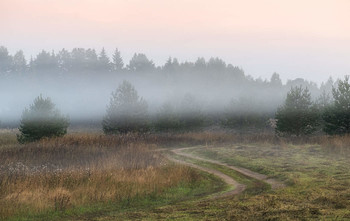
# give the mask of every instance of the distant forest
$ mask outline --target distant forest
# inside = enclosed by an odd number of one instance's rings
[[[278,73],[273,73],[269,80],[259,78],[254,80],[251,76],[245,74],[242,68],[227,63],[221,59],[213,57],[206,61],[202,56],[194,62],[185,61],[180,63],[176,58],[169,58],[163,66],[156,66],[153,61],[144,54],[136,52],[128,63],[124,63],[119,50],[117,48],[111,58],[106,53],[104,48],[98,53],[93,49],[75,48],[70,51],[63,49],[56,53],[54,51],[50,52],[43,50],[34,57],[27,61],[22,50],[18,51],[14,55],[10,55],[6,47],[0,45],[0,72],[2,78],[6,77],[26,75],[34,75],[49,74],[53,77],[58,76],[64,76],[68,74],[79,73],[91,74],[96,73],[135,73],[135,74],[144,72],[153,73],[157,73],[160,75],[171,75],[191,73],[192,74],[199,74],[206,77],[210,76],[214,78],[230,79],[236,82],[250,82],[253,84],[259,84],[274,87],[279,87],[283,85]],[[300,78],[292,80],[288,80],[285,86],[290,87],[290,86],[303,85],[311,90],[317,88],[317,83]],[[327,82],[321,84],[319,89],[328,91],[334,84],[332,77]]]

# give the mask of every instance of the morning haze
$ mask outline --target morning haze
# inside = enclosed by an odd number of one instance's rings
[[[0,0],[0,220],[239,220],[350,220],[350,74],[350,1],[345,0],[104,0]]]
[[[46,97],[51,97],[59,109],[70,117],[73,122],[100,122],[104,114],[112,92],[126,80],[134,86],[138,93],[148,104],[149,118],[155,118],[161,114],[163,107],[169,104],[175,113],[179,115],[186,115],[186,110],[194,107],[201,115],[213,118],[210,125],[219,124],[226,112],[249,113],[254,114],[260,112],[265,116],[261,119],[266,121],[274,115],[278,106],[282,104],[288,90],[292,87],[301,85],[308,88],[312,92],[313,100],[317,99],[323,92],[329,95],[335,81],[331,79],[319,86],[315,83],[299,78],[283,83],[278,73],[273,73],[268,79],[254,78],[246,74],[241,67],[230,64],[219,58],[213,57],[207,60],[201,57],[193,61],[179,62],[177,58],[168,58],[164,64],[157,66],[147,55],[140,53],[135,53],[129,61],[123,59],[120,52],[117,48],[111,57],[107,55],[105,49],[97,50],[90,48],[75,48],[70,51],[63,49],[56,52],[50,52],[43,50],[27,62],[21,50],[13,55],[9,53],[6,47],[0,46],[0,52],[2,65],[1,98],[2,103],[0,111],[4,125],[18,125],[23,109],[30,104],[35,97],[41,94]]]

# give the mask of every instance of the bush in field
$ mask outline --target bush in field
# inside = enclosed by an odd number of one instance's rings
[[[324,130],[326,123],[323,118],[323,116],[326,112],[330,110],[330,107],[333,102],[331,97],[330,94],[323,90],[319,97],[316,99],[315,104],[316,106],[320,117],[319,118],[319,127],[317,131],[319,132],[324,131]]]
[[[241,98],[238,100],[232,100],[226,109],[222,117],[220,122],[223,127],[227,128],[243,130],[257,130],[265,129],[269,126],[268,121],[271,117],[271,114],[267,111],[261,109],[257,110],[257,105],[256,101],[252,101],[246,98]],[[261,103],[260,107],[264,106]]]
[[[345,134],[350,133],[350,91],[349,76],[346,76],[344,80],[339,80],[337,88],[333,88],[333,98],[334,100],[332,104],[327,107],[322,115],[322,118],[324,122],[324,126],[323,130],[329,134]]]
[[[68,118],[61,115],[58,109],[56,109],[50,98],[43,98],[41,95],[35,99],[33,104],[29,108],[24,110],[21,120],[19,129],[20,133],[17,138],[20,143],[31,142],[39,140],[44,137],[57,137],[65,135],[67,132],[67,127],[69,126],[69,122]]]
[[[224,118],[221,121],[222,126],[226,128],[229,128],[243,130],[247,130],[254,129],[252,130],[264,129],[268,127],[269,114],[261,113],[248,112],[244,113],[245,112],[238,113],[240,112],[234,112],[232,113],[226,113]]]
[[[278,108],[277,112],[275,117],[277,121],[275,130],[277,134],[282,135],[294,135],[298,136],[310,134],[317,130],[319,122],[319,114],[316,107],[311,100],[311,94],[307,88],[303,89],[300,85],[299,87],[292,87],[288,93],[284,105]]]
[[[178,131],[182,130],[182,128],[179,116],[175,109],[170,103],[165,103],[160,109],[154,121],[154,129],[159,132],[169,132]]]
[[[179,115],[180,122],[181,128],[184,131],[190,131],[199,130],[203,127],[205,126],[205,118],[202,112],[200,105],[193,95],[188,94],[187,93],[182,100],[178,111]]]
[[[134,132],[146,132],[149,128],[147,117],[147,109],[148,107],[146,101],[139,97],[137,92],[133,85],[126,81],[124,81],[116,90],[112,95],[109,106],[107,108],[106,114],[102,122],[103,129],[104,133],[109,134],[123,133]]]
[[[195,98],[192,95],[188,94],[177,104],[166,103],[161,107],[159,111],[154,120],[154,124],[153,125],[155,130],[159,132],[178,132],[193,131],[201,129],[205,123],[205,119],[202,113],[200,106]]]

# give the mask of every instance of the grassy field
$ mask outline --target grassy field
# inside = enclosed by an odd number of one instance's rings
[[[217,160],[232,165],[244,167],[270,176],[278,179],[286,183],[287,187],[276,191],[272,191],[249,197],[245,197],[241,198],[236,201],[227,201],[226,210],[231,212],[234,216],[226,216],[225,218],[251,219],[253,217],[261,217],[261,219],[279,219],[283,220],[306,219],[340,219],[338,220],[350,219],[350,191],[348,187],[350,183],[350,173],[349,169],[350,165],[349,155],[343,151],[340,153],[330,152],[330,150],[319,145],[288,145],[284,147],[271,145],[245,144],[239,145],[210,148],[199,148],[191,149],[192,154],[196,154],[203,157]],[[212,207],[216,207],[220,208],[220,203],[213,203]]]
[[[269,134],[239,135],[220,133],[204,133],[131,135],[106,136],[96,133],[73,133],[61,138],[51,139],[24,145],[17,144],[14,131],[1,131],[0,136],[0,220],[151,220],[160,219],[193,220],[203,219],[210,220],[301,220],[308,219],[343,220],[350,219],[350,170],[349,137],[316,137],[301,139],[281,139]],[[244,167],[256,172],[267,175],[285,183],[286,187],[273,191],[268,184],[246,176],[221,165],[171,154],[167,149],[187,146],[195,147],[184,151],[190,154],[236,166]],[[167,159],[166,154],[198,165],[220,171],[248,187],[242,194],[213,199],[209,196],[228,189],[227,185],[217,177],[204,172],[171,162]],[[161,147],[166,151],[158,151]]]
[[[217,178],[183,166],[171,163],[158,151],[153,150],[157,147],[138,135],[112,136],[107,136],[96,134],[76,134],[68,135],[63,138],[52,139],[24,145],[16,144],[14,133],[1,133],[0,170],[0,219],[18,220],[77,219],[82,216],[88,216],[92,217],[112,211],[126,211],[132,208],[150,208],[196,197],[219,191],[225,188],[225,184]]]

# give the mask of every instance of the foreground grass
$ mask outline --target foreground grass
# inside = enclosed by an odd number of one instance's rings
[[[231,134],[209,133],[189,133],[185,134],[105,136],[98,134],[81,134],[77,133],[58,139],[43,140],[37,143],[23,146],[18,146],[13,135],[4,137],[0,136],[0,171],[6,171],[0,175],[0,219],[23,220],[151,220],[159,219],[190,220],[301,220],[309,219],[320,220],[343,220],[350,219],[350,191],[348,187],[350,183],[350,154],[349,150],[350,136],[309,138],[305,141],[287,140],[264,134],[242,136]],[[202,157],[219,161],[232,165],[244,167],[280,180],[286,183],[288,187],[278,190],[269,190],[268,186],[243,176],[223,166],[199,161],[191,161],[200,165],[216,169],[247,185],[247,190],[241,195],[211,200],[203,196],[223,190],[227,187],[219,180],[205,173],[167,162],[160,152],[152,150],[165,146],[192,146],[194,145],[207,146],[187,150]]]
[[[245,167],[257,172],[263,173],[287,183],[287,187],[279,190],[270,190],[256,186],[254,181],[241,179],[239,174],[235,174],[226,168],[213,164],[191,160],[190,162],[217,169],[248,185],[247,191],[241,195],[213,200],[189,201],[166,206],[140,213],[134,212],[144,220],[164,219],[179,220],[304,220],[350,220],[350,191],[348,187],[350,183],[350,173],[348,169],[350,165],[350,153],[346,149],[346,143],[341,141],[348,138],[341,138],[338,144],[343,148],[338,149],[334,146],[327,146],[337,140],[333,140],[319,143],[328,145],[312,144],[300,144],[296,145],[285,143],[281,145],[263,144],[251,144],[243,143],[239,145],[226,145],[222,147],[199,147],[188,151],[193,154],[197,154],[202,157],[217,160],[228,164]],[[127,216],[132,217],[133,212],[129,212]],[[126,214],[120,213],[121,218]],[[111,220],[107,216],[105,220]]]
[[[117,211],[142,210],[200,197],[225,189],[225,185],[221,180],[209,175],[190,168],[168,162],[159,151],[153,151],[155,146],[145,142],[136,135],[114,136],[76,134],[61,138],[57,138],[24,145],[19,145],[11,139],[3,139],[6,143],[0,151],[0,219],[15,220],[62,220],[90,219]]]
[[[318,145],[290,145],[286,147],[282,147],[271,145],[264,146],[254,145],[239,145],[217,148],[200,148],[189,150],[194,154],[224,162],[228,164],[245,167],[258,172],[263,173],[281,180],[287,183],[289,187],[273,192],[265,193],[250,197],[241,198],[239,202],[234,203],[228,202],[226,209],[235,215],[226,217],[227,218],[234,218],[245,219],[251,217],[264,217],[264,219],[302,219],[306,218],[323,219],[350,219],[350,189],[348,189],[350,182],[350,172],[348,169],[350,165],[349,155],[344,152],[340,154]],[[211,206],[220,208],[220,203],[215,203]]]
[[[107,217],[114,220],[116,219],[120,220],[133,219],[143,217],[138,214],[148,213],[148,211],[162,206],[175,204],[184,201],[189,201],[198,199],[210,194],[220,191],[225,188],[225,184],[219,179],[208,174],[197,171],[192,171],[201,178],[193,182],[182,182],[175,186],[168,188],[163,191],[157,191],[147,194],[145,193],[121,200],[112,200],[108,202],[98,202],[77,206],[63,210],[59,210],[49,209],[42,212],[33,213],[29,211],[24,214],[18,214],[7,219],[9,220],[88,220],[99,220]]]
[[[213,169],[218,171],[233,178],[236,181],[241,184],[244,184],[246,187],[244,194],[253,195],[255,195],[271,189],[271,186],[268,184],[263,182],[247,176],[229,168],[225,166],[209,162],[186,157],[173,154],[172,153],[172,157],[190,162],[200,166]],[[225,190],[228,191],[229,189]]]

